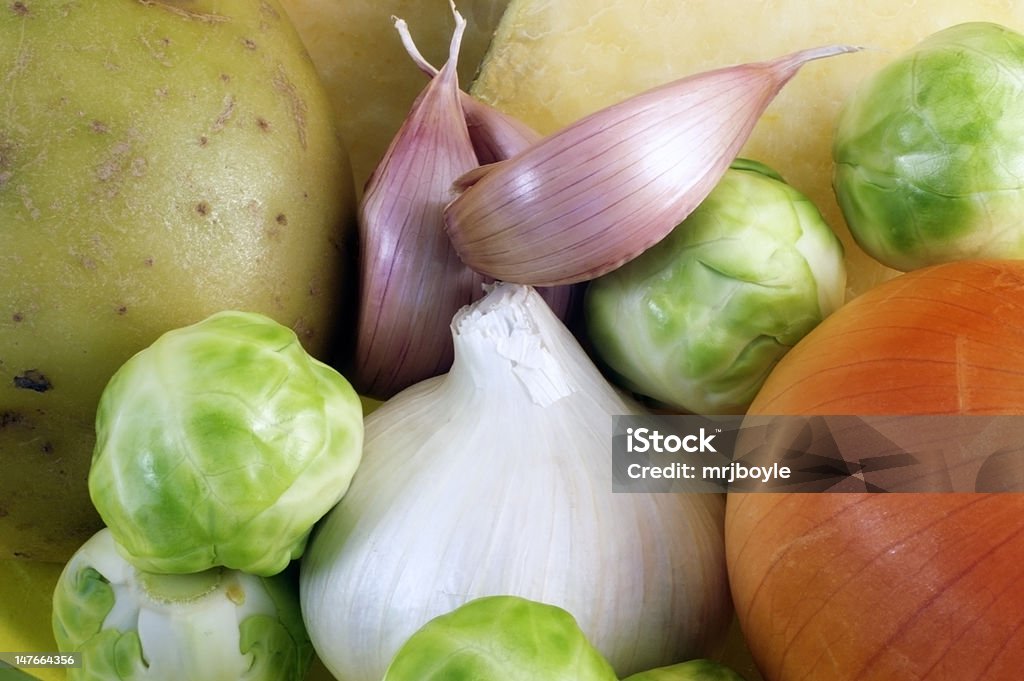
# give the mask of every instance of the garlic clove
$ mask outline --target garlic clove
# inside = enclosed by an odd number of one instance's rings
[[[534,285],[568,284],[592,279],[639,255],[670,232],[706,197],[746,142],[757,121],[782,87],[809,61],[859,50],[852,46],[830,45],[791,53],[769,61],[744,64],[696,74],[653,89],[591,114],[534,144],[512,158],[456,181],[460,194],[445,209],[446,226],[455,250],[470,268],[496,279]]]
[[[465,267],[453,250],[444,229],[442,209],[453,197],[453,180],[478,165],[459,100],[460,94],[456,71],[458,52],[466,22],[452,5],[455,26],[447,62],[423,90],[368,183],[359,211],[361,281],[359,313],[352,381],[361,394],[383,400],[415,382],[448,370],[453,354],[449,325],[452,314],[464,305],[480,297],[484,277]],[[404,22],[397,18],[395,25],[415,62],[420,60]]]
[[[482,166],[506,159],[517,154],[533,143],[541,139],[541,134],[521,121],[463,91],[459,93],[463,111],[476,154],[477,160]],[[429,78],[437,77],[437,70],[423,55],[407,31],[399,31],[402,44],[417,67],[421,71]]]
[[[526,124],[494,107],[477,99],[468,93],[460,91],[460,101],[471,139],[480,164],[485,165],[511,157],[541,139],[542,135]],[[438,75],[438,69],[428,62],[412,40],[407,31],[403,30],[399,32],[404,47],[416,66],[428,77],[433,78]]]
[[[478,160],[482,167],[507,159],[519,153],[541,139],[542,135],[521,121],[479,100],[467,93],[463,93],[461,102],[465,118]]]
[[[479,100],[467,93],[463,93],[461,103],[469,132],[480,166],[464,174],[453,183],[453,190],[461,191],[502,163],[539,141],[543,136],[521,121]],[[536,291],[550,307],[555,314],[572,329],[579,327],[584,287],[582,283],[536,287]]]

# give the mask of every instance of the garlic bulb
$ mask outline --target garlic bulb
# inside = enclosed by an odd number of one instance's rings
[[[300,582],[302,608],[311,639],[323,662],[340,681],[378,681],[401,644],[425,622],[479,596],[508,594],[564,607],[621,675],[708,654],[718,645],[731,617],[723,550],[724,499],[720,495],[612,493],[611,416],[641,412],[607,383],[572,336],[532,287],[498,283],[479,301],[458,311],[452,323],[456,357],[450,372],[405,389],[367,417],[363,461],[345,498],[320,522],[303,559]]]

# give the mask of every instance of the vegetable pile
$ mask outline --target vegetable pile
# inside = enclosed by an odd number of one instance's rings
[[[331,365],[309,353],[293,330],[258,312],[226,309],[166,332],[121,365],[99,398],[87,488],[104,525],[68,562],[54,593],[53,628],[59,648],[84,655],[69,679],[304,679],[315,656],[338,681],[474,680],[613,681],[745,681],[718,658],[732,623],[737,621],[764,681],[976,678],[1015,679],[1024,663],[1024,510],[1018,495],[1004,494],[809,494],[612,493],[612,417],[654,414],[1020,414],[1024,383],[1024,260],[1016,260],[1024,231],[1008,216],[1024,213],[1013,182],[970,184],[992,167],[1024,177],[1015,139],[997,147],[983,131],[1015,131],[1013,107],[991,107],[967,123],[944,79],[951,69],[966,83],[983,63],[1009,75],[987,90],[1002,101],[1024,100],[1024,52],[1010,28],[978,22],[950,27],[903,55],[854,93],[836,124],[836,191],[852,230],[874,258],[909,271],[847,301],[847,253],[818,208],[777,169],[738,155],[776,95],[812,60],[855,59],[862,47],[833,43],[686,76],[606,107],[545,135],[462,91],[456,71],[466,23],[453,4],[454,29],[444,65],[431,65],[400,18],[394,28],[424,87],[366,185],[359,204],[359,308],[348,354]],[[1024,490],[1024,469],[1003,456],[1005,490]],[[933,131],[942,143],[921,146],[920,130]],[[360,396],[383,402],[365,415]]]

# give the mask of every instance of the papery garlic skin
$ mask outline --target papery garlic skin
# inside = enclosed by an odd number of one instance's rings
[[[526,124],[479,100],[463,90],[459,94],[467,128],[479,163],[485,165],[509,158],[539,140],[542,136]],[[426,76],[433,78],[439,75],[438,69],[428,62],[419,50],[408,31],[404,23],[398,23],[399,33],[407,53],[413,62]]]
[[[323,662],[340,681],[378,681],[400,645],[425,622],[474,598],[504,593],[562,606],[574,616],[589,639],[622,675],[707,654],[719,643],[731,618],[723,549],[724,498],[713,494],[612,494],[611,415],[641,413],[606,382],[571,335],[531,287],[500,284],[452,320],[456,359],[450,372],[408,388],[367,417],[363,462],[344,500],[322,521],[306,552],[301,569],[301,602],[310,636]]]

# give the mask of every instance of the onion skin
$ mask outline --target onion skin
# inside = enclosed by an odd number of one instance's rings
[[[917,681],[1020,680],[1024,666],[1024,494],[741,494],[729,494],[726,522],[727,562],[736,611],[753,656],[766,681]],[[821,323],[780,361],[749,410],[757,414],[1024,414],[1024,261],[960,261],[914,271],[886,282],[855,299]]]

